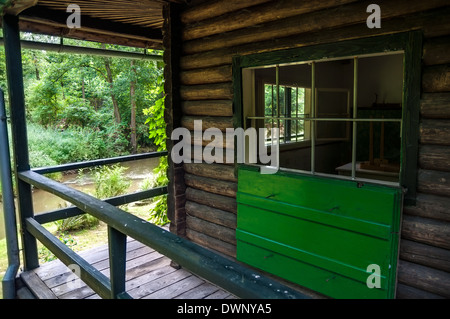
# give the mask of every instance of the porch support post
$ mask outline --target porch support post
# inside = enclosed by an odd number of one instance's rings
[[[17,16],[7,15],[3,15],[3,28],[5,51],[7,80],[8,88],[13,144],[14,166],[18,197],[18,208],[22,234],[23,256],[25,270],[36,269],[39,265],[36,239],[26,230],[25,223],[26,218],[34,216],[32,201],[32,197],[31,186],[18,178],[18,172],[28,171],[30,169],[29,160],[25,110],[25,106],[23,78],[19,26],[19,20]]]
[[[181,126],[182,108],[181,109],[180,84],[179,76],[180,68],[181,36],[180,17],[181,5],[173,3],[169,3],[164,6],[163,12],[164,20],[163,35],[164,57],[165,66],[164,71],[164,75],[165,81],[164,85],[165,95],[165,116],[167,138],[166,145],[168,153],[168,180],[169,178],[167,203],[168,209],[168,219],[171,221],[170,226],[170,231],[181,237],[186,237],[186,214],[185,210],[186,196],[186,186],[184,180],[184,168],[182,163],[178,164],[174,163],[170,155],[175,142],[170,139],[173,130]]]
[[[126,261],[126,254],[127,236],[110,226],[108,226],[109,255],[110,272],[111,292],[111,298],[114,299],[119,298],[120,294],[125,292]]]

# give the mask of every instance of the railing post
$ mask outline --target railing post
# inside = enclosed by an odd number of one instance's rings
[[[114,299],[121,297],[119,295],[125,292],[126,258],[126,246],[127,236],[113,228],[108,226],[109,257],[110,268],[111,298]]]
[[[3,24],[4,44],[5,48],[6,66],[12,131],[15,166],[15,172],[17,184],[19,214],[22,231],[22,238],[25,270],[30,270],[39,267],[36,239],[26,230],[25,221],[28,218],[34,216],[32,201],[32,197],[31,186],[18,178],[18,172],[28,171],[30,168],[29,161],[28,144],[25,111],[25,105],[21,51],[19,27],[19,17],[10,15],[4,15],[2,20]]]

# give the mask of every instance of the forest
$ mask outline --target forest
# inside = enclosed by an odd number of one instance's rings
[[[93,159],[104,158],[155,150],[161,142],[158,138],[156,125],[163,124],[162,117],[162,62],[136,59],[112,58],[99,56],[68,54],[38,50],[22,49],[22,55],[30,157],[30,166],[35,167],[46,166]],[[79,46],[144,53],[143,49],[133,48],[67,39],[63,39],[64,45]],[[21,33],[22,40],[59,44],[62,38],[26,33]],[[3,90],[7,100],[7,90],[4,48],[0,46],[0,86]],[[147,50],[147,54],[158,55],[162,52]],[[149,138],[149,126],[155,128]],[[165,129],[161,127],[160,134]]]
[[[22,60],[26,110],[29,159],[31,168],[43,167],[154,151],[166,150],[164,113],[163,68],[162,62],[146,59],[113,58],[96,55],[69,54],[39,50],[22,49]],[[21,33],[21,40],[120,51],[124,51],[152,55],[162,55],[161,51],[148,50],[91,42],[27,33]],[[167,157],[162,157],[145,186],[147,188],[166,185]],[[167,221],[166,214],[166,196],[160,196],[154,199],[154,206],[149,216],[154,216],[154,222],[163,224]],[[111,171],[103,171],[102,176],[110,176],[109,180],[102,182],[108,190],[121,185],[121,179],[127,179],[121,166]],[[0,45],[0,87],[4,92],[8,112],[8,97],[4,47]],[[120,191],[110,191],[110,196],[116,196],[127,191],[127,187],[119,187]],[[50,178],[61,179],[61,174],[57,175]],[[2,187],[0,183],[0,203]],[[9,134],[10,144],[13,137]]]

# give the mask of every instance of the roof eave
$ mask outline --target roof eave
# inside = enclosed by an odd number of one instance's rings
[[[13,15],[17,15],[21,13],[22,11],[34,6],[38,3],[38,0],[0,0],[0,15],[8,14]]]

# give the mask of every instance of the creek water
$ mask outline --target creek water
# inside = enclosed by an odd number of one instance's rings
[[[144,179],[151,177],[153,174],[153,169],[159,165],[159,158],[151,158],[149,159],[145,159],[122,163],[120,165],[127,168],[124,173],[125,177],[130,180],[131,184],[127,192],[128,193],[132,193],[140,190],[140,186]],[[71,204],[56,196],[44,191],[37,189],[33,189],[33,207],[35,215],[46,212],[69,206]],[[95,190],[95,187],[92,176],[88,173],[80,175],[76,173],[74,174],[68,174],[63,176],[62,183],[68,186],[79,190],[89,194],[94,194]],[[4,219],[2,202],[0,205],[0,240],[5,237]]]

